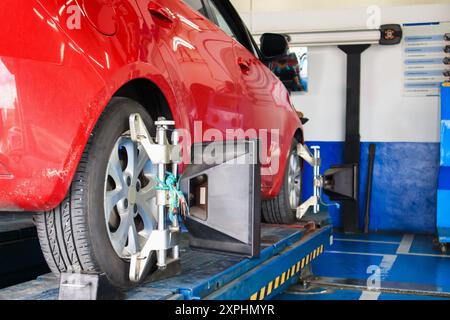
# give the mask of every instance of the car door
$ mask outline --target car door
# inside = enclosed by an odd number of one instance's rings
[[[184,108],[183,114],[188,114],[191,133],[196,129],[192,142],[199,142],[203,140],[215,140],[219,137],[206,134],[205,136],[199,135],[199,129],[206,130],[213,128],[225,133],[226,129],[236,127],[238,123],[237,100],[238,96],[237,85],[239,81],[239,69],[235,62],[232,39],[224,32],[218,28],[205,17],[208,13],[208,9],[202,0],[177,1],[167,0],[137,0],[145,20],[149,25],[156,38],[167,68],[177,100],[177,107]]]
[[[285,128],[293,122],[288,120],[292,112],[288,93],[283,85],[258,57],[257,48],[243,23],[228,1],[208,0],[211,4],[211,8],[218,20],[226,21],[229,27],[236,35],[234,43],[235,56],[240,67],[238,110],[242,128],[247,131],[256,130],[262,143],[262,155],[261,153],[263,191],[273,189],[274,178],[280,169],[280,161],[281,147],[285,151],[289,149],[292,137],[287,137],[290,132]],[[285,142],[286,146],[281,146],[281,142]]]

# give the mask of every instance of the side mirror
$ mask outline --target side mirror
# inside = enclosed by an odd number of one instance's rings
[[[283,56],[287,54],[289,48],[287,39],[285,35],[269,33],[264,33],[261,37],[260,41],[261,43],[261,51],[267,60],[277,58]]]

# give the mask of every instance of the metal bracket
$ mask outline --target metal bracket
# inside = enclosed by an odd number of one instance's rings
[[[321,190],[323,186],[323,179],[320,173],[321,160],[320,157],[320,146],[315,146],[311,147],[314,153],[312,154],[309,149],[306,145],[300,143],[297,146],[297,154],[309,164],[313,167],[314,176],[313,177],[313,195],[306,201],[299,206],[296,210],[296,215],[297,219],[301,219],[306,213],[310,207],[313,207],[314,214],[320,212],[320,198]]]
[[[169,193],[164,190],[157,190],[156,194],[157,200],[157,229],[152,231],[149,237],[140,251],[131,256],[129,275],[130,280],[134,282],[139,282],[147,275],[152,265],[152,253],[154,250],[157,254],[157,265],[160,270],[164,270],[168,263],[179,260],[180,229],[178,223],[178,219],[176,214],[170,226],[166,226],[167,208],[169,204]],[[171,170],[174,176],[177,177],[178,165],[181,161],[181,148],[178,143],[179,137],[177,130],[173,130],[172,139],[173,144],[170,144],[167,138],[167,131],[169,126],[175,126],[174,121],[169,121],[161,117],[155,122],[157,135],[155,142],[149,133],[140,115],[138,114],[132,114],[129,119],[130,125],[130,133],[132,141],[140,143],[143,147],[149,158],[153,163],[157,165],[157,176],[160,181],[164,181],[166,173],[166,165],[171,164]],[[172,258],[167,258],[167,252],[172,249]]]
[[[149,134],[145,124],[139,114],[132,114],[130,117],[130,130],[131,140],[134,142],[138,142],[143,146],[151,161],[155,164],[162,164],[177,163],[181,162],[181,149],[180,145],[171,145],[168,141],[166,135],[162,136],[163,141],[156,143]],[[175,123],[171,121],[164,120],[155,122],[157,129],[166,131],[169,126],[173,126]]]
[[[139,282],[148,272],[151,265],[151,255],[152,251],[165,251],[175,247],[179,245],[180,241],[180,234],[179,229],[173,230],[166,229],[161,231],[157,230],[153,231],[150,235],[141,251],[135,254],[131,257],[130,266],[130,271],[129,276],[131,281],[135,282]]]
[[[299,143],[297,146],[297,154],[309,164],[314,167],[315,166],[321,166],[321,164],[320,153],[318,158],[317,158],[312,154],[307,146],[303,144]],[[316,149],[320,151],[320,147],[316,146],[315,146],[311,148],[315,151]]]
[[[319,201],[319,197],[315,196],[311,196],[311,197],[300,205],[296,210],[296,215],[297,219],[301,219],[306,213],[308,211],[309,207],[318,205]]]

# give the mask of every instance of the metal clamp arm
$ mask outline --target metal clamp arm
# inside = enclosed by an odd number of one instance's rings
[[[170,261],[178,261],[179,257],[180,230],[177,219],[171,219],[171,226],[166,226],[167,208],[170,202],[170,194],[167,190],[157,189],[156,194],[157,218],[157,222],[141,250],[133,255],[130,262],[129,277],[132,282],[140,282],[147,274],[152,264],[152,252],[156,252],[157,256],[157,265],[160,270],[164,270]],[[155,122],[157,134],[157,141],[155,142],[149,133],[144,122],[139,114],[131,114],[129,120],[131,140],[142,145],[150,160],[153,164],[157,165],[157,181],[161,184],[165,183],[166,171],[166,165],[172,164],[171,172],[175,178],[177,175],[177,164],[181,161],[180,146],[178,143],[178,132],[174,131],[174,144],[170,144],[167,138],[168,127],[176,124],[172,121],[169,121],[162,118]],[[172,259],[168,259],[167,254],[169,249],[173,249],[172,255]]]
[[[315,158],[313,154],[310,152],[309,148],[305,145],[300,143],[300,144],[297,145],[297,154],[309,164],[312,166],[320,166],[321,164],[320,158]]]
[[[321,189],[323,185],[323,181],[320,172],[321,161],[320,156],[320,147],[316,146],[312,147],[314,154],[311,153],[306,145],[299,143],[297,146],[297,154],[305,161],[313,167],[313,195],[306,201],[297,208],[296,213],[297,219],[301,219],[306,213],[308,209],[312,206],[314,213],[318,213],[320,209],[319,202],[320,204],[320,199]]]
[[[165,136],[164,140],[166,140],[162,143],[157,143],[153,140],[148,132],[144,122],[139,114],[134,114],[130,116],[130,130],[131,140],[134,142],[139,142],[143,146],[151,161],[156,164],[168,164],[174,162],[181,162],[181,149],[180,145],[170,145]],[[170,125],[174,125],[174,121],[160,121],[155,124],[165,126]]]

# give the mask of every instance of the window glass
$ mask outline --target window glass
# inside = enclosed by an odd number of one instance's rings
[[[205,16],[207,16],[205,6],[204,8],[203,1],[201,0],[184,0],[190,7],[196,11],[197,11],[201,14]]]
[[[234,38],[237,38],[234,34],[232,30],[228,24],[225,19],[216,6],[212,1],[208,2],[210,3],[211,9],[217,20],[217,25],[226,33],[230,36]]]
[[[296,47],[290,47],[289,54],[274,60],[270,63],[270,68],[283,83],[290,92],[308,92],[308,48],[295,46]]]

